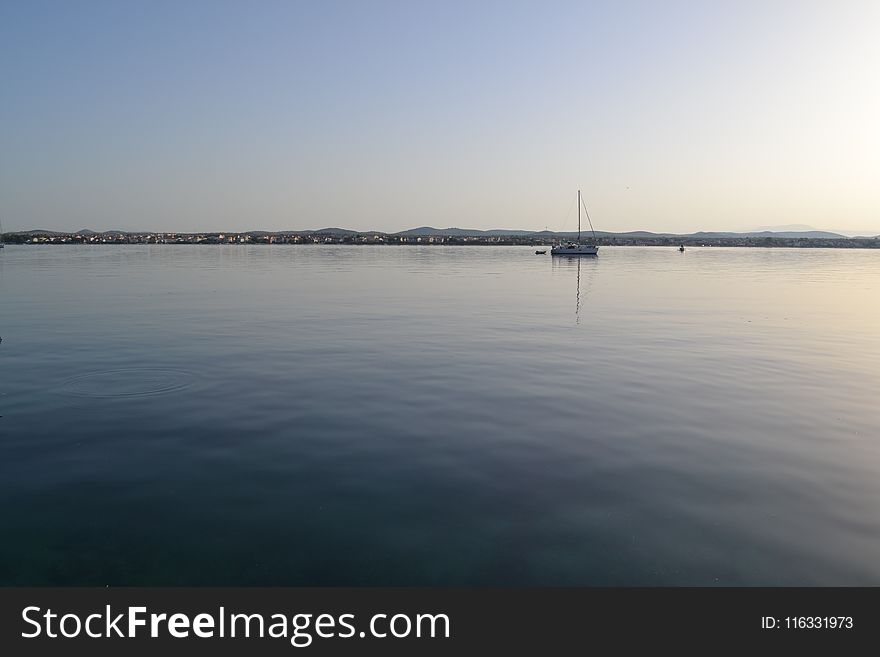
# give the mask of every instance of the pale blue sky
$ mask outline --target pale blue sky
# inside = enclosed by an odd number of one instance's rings
[[[5,228],[194,230],[299,229],[333,226],[391,231],[423,225],[485,228],[562,229],[575,190],[581,186],[597,227],[606,230],[732,230],[791,223],[880,234],[880,38],[880,3],[874,2],[268,2],[172,1],[52,2],[3,0],[0,8],[0,211]]]

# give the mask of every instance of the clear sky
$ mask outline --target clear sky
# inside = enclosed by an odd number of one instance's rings
[[[0,5],[0,212],[5,228],[200,230],[301,229],[331,226],[392,231],[424,225],[478,228],[571,229],[572,195],[581,187],[598,230],[735,230],[794,223],[877,235],[880,225],[880,1],[585,2],[401,1],[310,2],[157,0],[68,1],[4,0]]]

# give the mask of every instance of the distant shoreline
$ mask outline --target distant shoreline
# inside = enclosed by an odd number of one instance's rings
[[[46,231],[6,233],[3,237],[7,244],[34,245],[114,245],[137,244],[207,245],[352,245],[425,246],[515,246],[548,247],[562,239],[572,239],[573,234],[529,235],[468,235],[359,233],[347,231],[338,233],[325,230],[312,232],[273,232],[255,231],[238,233],[144,233],[111,231],[103,233],[69,233]],[[756,236],[751,235],[710,237],[694,235],[684,236],[660,235],[602,235],[595,238],[595,243],[601,246],[646,246],[669,247],[685,246],[817,248],[852,248],[869,249],[880,248],[880,238]]]

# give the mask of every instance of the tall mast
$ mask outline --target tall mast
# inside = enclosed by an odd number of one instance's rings
[[[577,242],[580,243],[581,231],[581,192],[582,191],[578,190],[578,233]]]

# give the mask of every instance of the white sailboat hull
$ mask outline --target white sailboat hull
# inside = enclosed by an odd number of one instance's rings
[[[577,240],[573,241],[561,242],[551,248],[551,255],[556,256],[595,256],[598,252],[598,246],[594,244],[585,244],[581,242],[581,210],[583,207],[589,222],[594,242],[596,237],[589,214],[584,203],[579,189],[577,195],[578,209],[578,221]]]
[[[592,256],[597,255],[598,250],[598,246],[594,245],[570,243],[558,245],[551,248],[551,255],[580,256]]]

